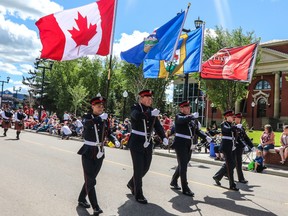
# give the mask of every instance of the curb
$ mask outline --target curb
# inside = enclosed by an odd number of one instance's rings
[[[268,165],[268,170],[267,168],[264,172],[264,174],[268,174],[283,177],[288,178],[288,171],[285,170],[281,171],[277,171],[269,169],[269,167],[273,168],[277,168],[272,165]],[[193,153],[190,161],[192,161],[200,163],[209,164],[213,165],[222,166],[223,162],[220,162],[212,160],[208,160],[195,157],[193,157]],[[154,150],[153,153],[155,155],[167,157],[174,158],[176,158],[176,154],[167,153],[159,152]],[[61,136],[50,134],[45,132],[43,133],[40,132],[36,134],[40,134],[48,136],[59,137],[61,138]],[[70,140],[73,140],[82,142],[83,140],[79,138],[71,137],[70,136]],[[26,129],[25,132],[36,133],[36,131]]]
[[[288,172],[284,170],[285,171],[277,171],[269,169],[269,167],[273,168],[273,165],[268,165],[268,169],[267,169],[262,173],[265,174],[266,174],[278,176],[288,178]],[[193,157],[193,153],[190,161],[192,161],[200,163],[209,164],[213,165],[222,166],[223,162],[219,162],[212,160],[211,161],[209,160],[198,158]],[[164,156],[167,157],[176,158],[176,155],[171,154],[167,153],[169,154],[166,153],[154,151],[154,155]]]

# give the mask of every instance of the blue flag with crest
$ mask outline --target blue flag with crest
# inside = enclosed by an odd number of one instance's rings
[[[145,59],[169,60],[173,58],[173,53],[175,45],[177,42],[182,31],[183,26],[185,19],[186,11],[183,11],[164,25],[160,27],[147,37],[144,41],[130,49],[121,53],[120,55],[122,60],[124,60],[129,63],[139,66]]]
[[[175,75],[179,75],[185,73],[200,72],[201,70],[202,59],[203,45],[203,40],[204,26],[201,27],[186,34],[181,35],[174,57],[173,61],[169,61],[150,59],[145,59],[143,64],[144,78],[166,78],[170,74]]]

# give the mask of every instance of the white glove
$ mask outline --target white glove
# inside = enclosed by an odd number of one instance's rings
[[[120,147],[120,143],[117,139],[115,142],[115,147],[118,148]]]
[[[208,136],[206,136],[206,140],[209,144],[212,140],[212,138]]]
[[[242,124],[238,124],[235,126],[239,129],[243,128],[242,127]]]
[[[155,117],[159,116],[160,112],[160,110],[159,110],[155,108],[155,109],[151,111],[151,115],[153,116],[157,116]]]
[[[197,119],[199,117],[199,113],[198,112],[194,112],[192,115],[193,117]]]
[[[164,146],[168,146],[169,143],[167,138],[164,138],[163,140],[163,144]]]
[[[107,120],[108,116],[108,114],[106,113],[102,113],[100,116],[102,120]]]

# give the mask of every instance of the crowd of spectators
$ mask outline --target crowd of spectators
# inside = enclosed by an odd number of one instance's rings
[[[77,117],[70,113],[65,111],[61,117],[58,117],[57,113],[49,113],[44,109],[42,110],[40,120],[38,111],[32,108],[25,106],[24,111],[28,118],[24,123],[25,129],[35,130],[37,133],[41,132],[59,136],[63,139],[68,139],[71,137],[75,137],[82,138],[83,126],[82,117]],[[127,149],[127,143],[132,129],[129,118],[125,118],[123,122],[113,115],[109,115],[110,128],[121,144],[120,148]],[[274,134],[270,125],[265,125],[258,149],[259,151],[263,151],[263,156],[265,157],[269,149],[273,149],[275,143]],[[215,160],[223,160],[225,159],[219,150],[221,139],[218,139],[221,135],[216,123],[208,127],[206,131],[210,137],[215,138],[213,139],[214,145],[214,151],[216,155]],[[277,150],[281,156],[280,164],[284,164],[288,157],[288,126],[286,125],[283,130],[280,141],[281,141],[281,147]],[[173,131],[174,119],[169,117],[166,113],[159,116],[161,124],[162,124],[167,137],[170,137],[170,145],[173,141]],[[154,135],[153,140],[155,147],[163,147],[161,139]],[[107,143],[108,146],[113,147],[115,146],[111,143]],[[209,148],[206,145],[205,148]]]

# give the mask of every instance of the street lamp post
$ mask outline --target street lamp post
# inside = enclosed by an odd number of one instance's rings
[[[254,109],[255,105],[256,105],[254,101],[253,100],[251,104],[252,110],[252,121],[251,128],[253,131],[254,127]]]
[[[3,95],[4,87],[4,83],[9,83],[10,78],[8,75],[6,82],[5,80],[1,81],[0,81],[2,84],[1,98],[0,108],[2,108]]]
[[[18,92],[20,92],[22,88],[20,86],[17,90],[15,86],[13,86],[13,91],[16,92],[15,95],[16,101],[14,107],[17,108],[17,107],[18,101],[17,103],[18,97]]]
[[[128,92],[125,90],[123,93],[124,101],[123,112],[123,116],[122,117],[124,123],[125,118],[126,104],[126,100],[128,96]]]
[[[211,115],[212,113],[211,118],[211,126],[214,122],[212,121],[214,121],[213,119],[214,111],[214,107],[215,107],[214,103],[212,103],[210,104],[211,110]]]
[[[49,60],[36,58],[35,67],[36,69],[40,68],[43,69],[42,72],[42,78],[41,87],[41,91],[40,95],[41,95],[40,99],[39,114],[39,121],[43,120],[41,118],[41,114],[43,106],[43,96],[44,90],[45,74],[45,70],[47,69],[51,70],[53,66],[54,61],[49,61]],[[48,67],[47,65],[48,62]]]

